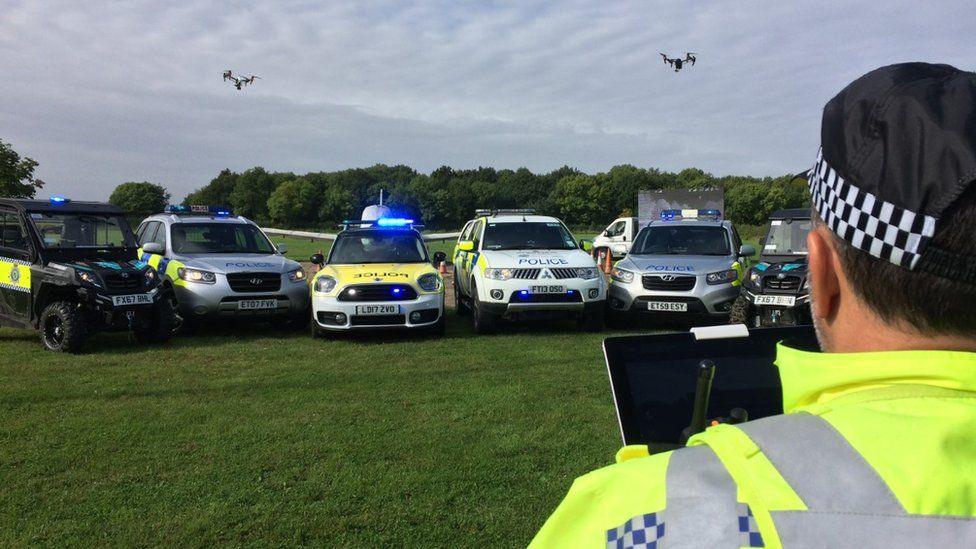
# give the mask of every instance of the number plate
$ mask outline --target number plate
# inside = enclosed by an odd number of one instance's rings
[[[356,315],[381,315],[400,314],[400,305],[356,305]]]
[[[552,294],[565,293],[566,289],[565,286],[553,285],[536,285],[534,286],[530,286],[529,291],[534,294]]]
[[[689,304],[681,302],[656,302],[652,301],[647,303],[649,311],[670,312],[687,312]]]
[[[757,295],[753,297],[756,305],[775,306],[794,307],[796,300],[796,296],[764,295]]]
[[[238,310],[259,310],[276,309],[278,306],[278,301],[275,299],[250,299],[246,300],[242,300],[238,302]]]
[[[147,294],[136,294],[132,295],[112,296],[113,305],[117,307],[121,306],[150,305],[153,303],[152,298]]]

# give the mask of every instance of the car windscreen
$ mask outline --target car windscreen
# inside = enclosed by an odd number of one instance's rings
[[[786,219],[784,220],[771,220],[769,230],[764,244],[762,253],[766,255],[807,255],[807,236],[813,227],[810,219]]]
[[[684,226],[675,224],[670,225],[646,227],[636,238],[631,253],[635,255],[708,255],[725,256],[731,254],[729,237],[727,232],[724,228],[716,226]]]
[[[261,232],[254,225],[239,223],[177,223],[171,227],[172,248],[175,254],[269,254],[275,253],[275,248]]]
[[[130,229],[122,216],[101,214],[31,212],[30,219],[41,238],[45,248],[54,249],[99,248],[133,248],[137,246]]]
[[[575,249],[577,245],[568,230],[559,222],[490,223],[485,228],[482,248],[486,250],[555,249]]]
[[[427,261],[427,254],[422,240],[415,232],[401,231],[371,231],[340,234],[334,243],[328,262],[332,264],[402,263],[419,263]]]

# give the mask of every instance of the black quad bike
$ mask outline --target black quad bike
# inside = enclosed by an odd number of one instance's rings
[[[730,322],[734,324],[744,324],[750,327],[766,327],[811,324],[812,318],[810,313],[806,238],[812,227],[810,209],[789,209],[774,212],[770,219],[768,229],[762,243],[759,262],[750,269],[743,281],[741,293],[731,308]]]
[[[140,343],[162,343],[171,337],[175,315],[169,298],[165,295],[158,275],[153,268],[137,259],[137,242],[120,208],[108,204],[70,201],[62,198],[53,198],[49,201],[0,199],[0,326],[37,329],[45,349],[61,352],[78,352],[89,336],[99,331],[129,331]]]

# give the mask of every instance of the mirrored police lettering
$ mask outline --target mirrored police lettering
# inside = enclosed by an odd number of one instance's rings
[[[253,268],[273,268],[277,265],[270,263],[266,263],[260,262],[256,263],[242,262],[226,262],[225,267]]]
[[[522,258],[517,261],[521,265],[564,265],[568,264],[568,260],[556,258],[557,259]]]
[[[685,272],[694,272],[694,266],[670,265],[648,265],[646,270],[662,271]]]

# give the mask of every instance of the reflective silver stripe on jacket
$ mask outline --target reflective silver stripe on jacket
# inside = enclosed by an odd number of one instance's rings
[[[976,547],[976,520],[972,517],[955,517],[909,514],[904,508],[881,477],[832,425],[820,417],[805,413],[772,417],[743,424],[738,427],[749,436],[807,507],[808,511],[772,511],[771,516],[784,548],[803,547],[855,547],[862,549],[869,547]]]

